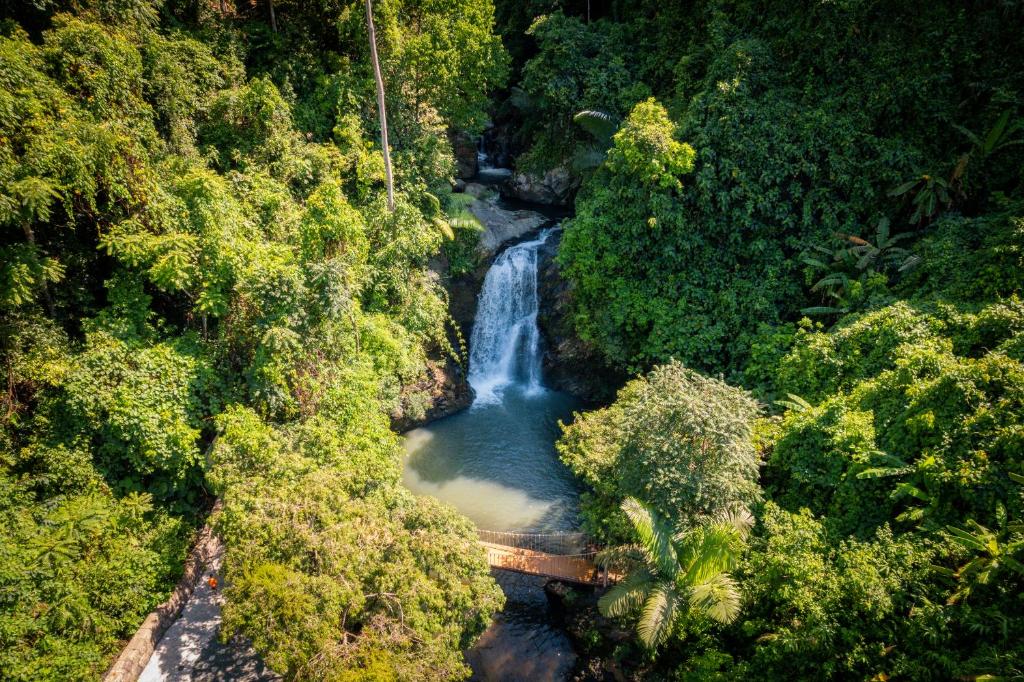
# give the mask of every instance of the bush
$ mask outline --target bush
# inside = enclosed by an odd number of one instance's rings
[[[615,511],[625,496],[635,497],[644,501],[675,526],[693,527],[738,505],[750,505],[759,498],[757,479],[759,461],[752,442],[752,423],[759,410],[757,403],[742,390],[702,376],[674,362],[654,369],[650,374],[627,383],[610,407],[579,415],[566,427],[557,445],[562,460],[593,489],[583,497],[582,510],[587,531],[604,540],[626,541],[630,536],[625,517]]]
[[[415,499],[399,485],[399,450],[384,420],[378,420],[371,438],[357,422],[344,427],[337,422],[304,423],[281,433],[247,409],[235,407],[219,418],[221,432],[211,456],[211,476],[226,506],[215,521],[228,546],[225,569],[229,586],[224,614],[224,637],[244,633],[266,654],[269,665],[291,678],[301,669],[324,679],[375,668],[377,656],[405,678],[459,677],[466,673],[461,653],[486,628],[503,599],[476,544],[476,534],[468,521],[430,499]],[[380,442],[372,456],[366,446]]]

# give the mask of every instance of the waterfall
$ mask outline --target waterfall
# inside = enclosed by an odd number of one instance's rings
[[[541,373],[540,333],[537,324],[539,301],[537,287],[537,265],[539,248],[544,244],[552,230],[542,230],[537,239],[509,247],[495,261],[486,275],[471,336],[468,380],[476,394],[475,403],[491,403],[499,401],[501,390],[510,385],[522,385],[528,394],[542,392]]]
[[[478,137],[477,146],[477,154],[478,166],[482,168],[490,168],[489,158],[486,151],[485,144],[485,140],[483,135]]]

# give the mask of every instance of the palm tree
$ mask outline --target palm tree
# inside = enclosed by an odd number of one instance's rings
[[[638,613],[637,634],[646,647],[655,648],[667,639],[678,618],[687,610],[704,615],[722,623],[733,622],[740,612],[740,595],[738,586],[727,572],[736,565],[753,519],[748,512],[734,513],[723,519],[689,530],[675,532],[654,510],[633,498],[626,498],[620,507],[631,521],[640,543],[615,550],[614,554],[630,557],[634,566],[625,579],[602,596],[598,603],[601,614],[610,617],[630,616]]]

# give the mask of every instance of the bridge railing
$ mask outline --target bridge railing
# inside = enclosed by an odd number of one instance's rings
[[[580,556],[593,554],[593,548],[586,534],[577,532],[531,533],[500,531],[478,530],[478,537],[482,542],[556,555],[567,555]]]

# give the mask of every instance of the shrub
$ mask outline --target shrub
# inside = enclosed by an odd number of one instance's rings
[[[624,518],[613,510],[628,496],[643,500],[674,525],[689,527],[717,517],[737,505],[750,505],[760,497],[757,482],[759,460],[752,443],[752,423],[760,408],[746,392],[672,362],[626,384],[610,407],[579,415],[565,430],[557,446],[563,461],[593,489],[583,500],[584,523],[588,531],[604,539],[626,540],[630,537]]]

